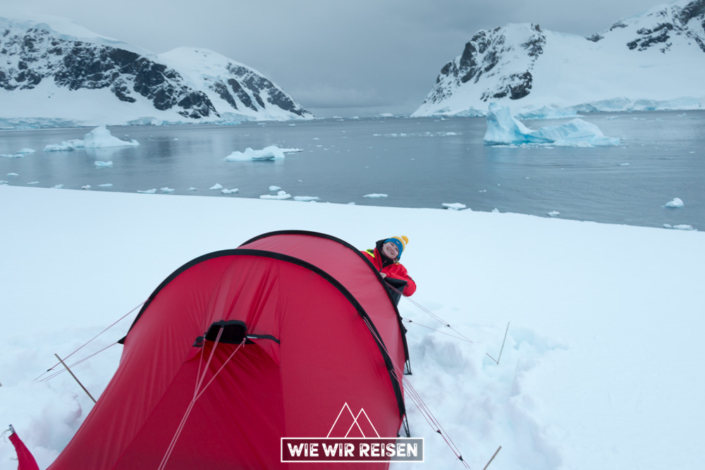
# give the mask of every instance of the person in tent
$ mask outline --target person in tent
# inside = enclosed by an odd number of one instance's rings
[[[413,295],[416,290],[416,284],[408,273],[406,269],[399,261],[402,254],[408,241],[406,236],[393,237],[377,241],[374,249],[369,249],[362,252],[379,272],[388,284],[394,288],[390,290],[397,304],[400,297],[397,292],[401,292],[406,297]]]

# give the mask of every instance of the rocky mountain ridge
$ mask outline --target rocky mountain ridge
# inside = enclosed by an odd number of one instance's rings
[[[505,101],[516,111],[543,107],[557,109],[573,108],[579,111],[662,108],[666,109],[701,108],[705,103],[705,59],[705,0],[680,0],[619,21],[606,31],[585,38],[543,30],[536,24],[512,24],[489,31],[480,30],[466,43],[462,54],[442,68],[435,85],[414,115],[452,114],[480,115],[486,112],[490,101]]]
[[[163,60],[163,55],[134,52],[139,50],[120,43],[101,40],[99,36],[82,38],[62,34],[45,23],[0,18],[0,100],[8,104],[0,109],[0,118],[46,119],[64,117],[77,122],[94,119],[101,115],[111,120],[109,109],[91,110],[91,99],[100,95],[98,101],[120,110],[112,121],[149,119],[190,122],[260,119],[291,119],[312,118],[311,114],[273,83],[255,70],[210,51],[205,52],[220,64],[220,75],[199,81],[192,70],[185,72]],[[194,55],[204,50],[179,49],[179,55]],[[63,109],[55,109],[58,95]],[[83,117],[75,111],[87,111]],[[42,105],[47,110],[41,115]]]

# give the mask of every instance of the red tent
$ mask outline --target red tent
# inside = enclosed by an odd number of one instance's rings
[[[231,469],[261,469],[290,468],[280,461],[280,437],[326,437],[345,403],[356,413],[363,408],[381,437],[397,437],[405,416],[401,374],[408,356],[400,318],[380,275],[357,249],[340,239],[314,232],[284,231],[257,236],[237,249],[214,252],[191,261],[170,275],[150,296],[124,339],[123,355],[115,375],[79,430],[50,470]],[[388,463],[347,464],[324,464],[325,468],[387,468]],[[294,468],[322,468],[320,464],[295,463]]]

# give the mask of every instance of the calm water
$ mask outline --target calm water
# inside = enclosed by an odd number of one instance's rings
[[[11,154],[26,146],[38,151],[21,159],[0,158],[0,179],[21,187],[37,180],[39,188],[63,184],[66,191],[91,184],[92,190],[130,192],[164,187],[175,188],[174,194],[219,197],[256,198],[269,192],[268,187],[275,184],[294,196],[317,196],[323,202],[410,207],[441,208],[441,203],[464,203],[473,210],[513,212],[545,216],[550,211],[559,211],[561,218],[647,226],[686,224],[705,230],[705,112],[656,112],[620,114],[589,114],[582,118],[598,125],[606,136],[624,138],[619,147],[587,148],[516,148],[483,146],[484,118],[327,120],[291,123],[248,123],[237,126],[109,127],[115,137],[139,140],[140,147],[44,153],[44,146],[70,139],[81,139],[89,129],[69,129],[0,131],[0,154]],[[277,162],[227,162],[223,159],[232,152],[250,147],[259,149],[272,144],[304,149]],[[235,196],[207,189],[216,183],[240,190]],[[685,208],[668,209],[661,207],[676,196],[684,200]],[[530,127],[553,125],[565,121],[528,121]],[[113,160],[113,168],[95,168],[95,160]],[[362,197],[371,193],[387,193],[387,198],[373,199]],[[97,187],[110,182],[111,188]]]

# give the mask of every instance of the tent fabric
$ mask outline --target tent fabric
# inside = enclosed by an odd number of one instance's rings
[[[148,299],[125,338],[122,358],[114,377],[68,446],[49,469],[67,470],[76,468],[134,470],[158,468],[193,398],[199,373],[206,383],[222,369],[193,406],[165,469],[287,469],[290,465],[280,462],[280,437],[325,437],[345,403],[356,413],[363,408],[381,437],[396,437],[405,414],[401,378],[390,370],[402,371],[406,355],[397,312],[375,271],[346,243],[321,234],[280,232],[245,243],[241,248],[208,254],[189,262],[167,278]],[[233,338],[240,338],[237,328],[243,323],[247,337],[239,350],[228,360],[239,344],[215,341],[207,332],[215,325],[233,324]],[[326,464],[326,468],[388,468],[388,463]],[[296,463],[295,468],[320,468],[320,464]],[[206,358],[213,356],[206,370]]]
[[[33,456],[22,441],[17,434],[13,432],[9,437],[9,439],[15,448],[18,459],[18,470],[40,470]]]

